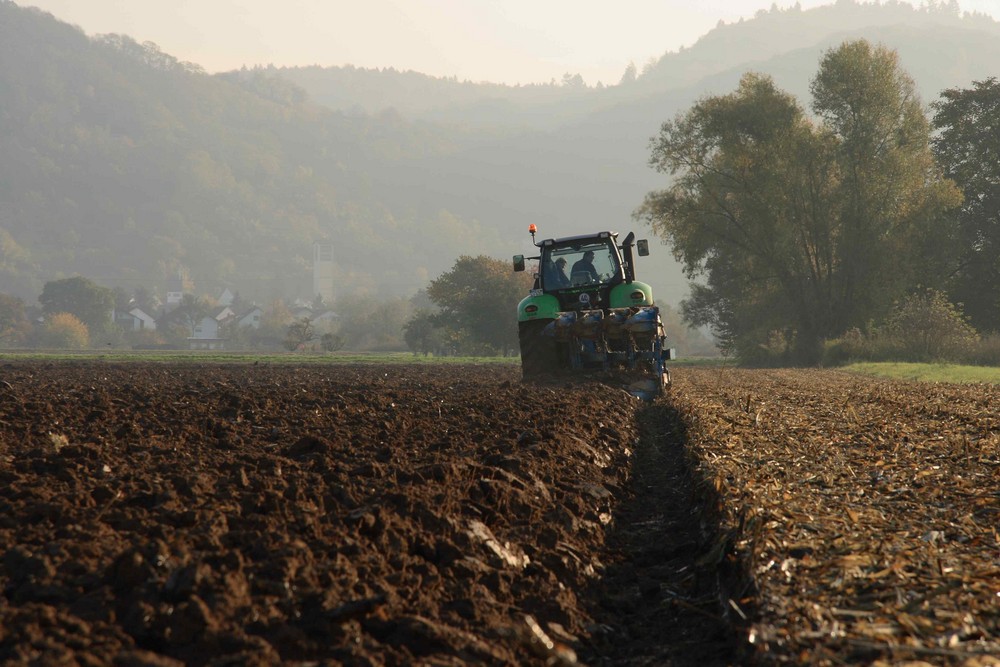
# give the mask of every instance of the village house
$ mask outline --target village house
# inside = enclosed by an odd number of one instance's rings
[[[249,327],[255,329],[259,329],[263,312],[261,308],[256,306],[251,306],[248,310],[241,315],[237,315],[236,325],[240,327]]]
[[[195,325],[188,340],[190,349],[224,349],[226,340],[223,334],[227,326],[232,327],[256,329],[260,329],[263,312],[261,308],[256,305],[252,305],[240,313],[236,313],[230,306],[223,306],[218,308]]]
[[[211,316],[204,316],[201,321],[194,326],[192,336],[188,338],[189,348],[193,350],[216,350],[224,348],[224,339],[220,337],[220,322]]]
[[[114,321],[122,330],[127,331],[134,332],[150,330],[156,330],[156,322],[155,318],[148,314],[140,308],[136,307],[127,312],[121,312],[115,311],[114,316]]]

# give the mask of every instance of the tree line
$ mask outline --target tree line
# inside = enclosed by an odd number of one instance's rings
[[[239,318],[228,319],[219,330],[226,350],[251,350],[329,352],[340,350],[389,352],[408,350],[424,356],[510,356],[519,353],[515,308],[533,283],[531,275],[513,272],[510,261],[484,256],[462,256],[448,269],[411,297],[376,297],[366,293],[348,294],[327,305],[318,296],[311,305],[312,312],[335,311],[335,318],[325,320],[295,313],[292,305],[278,298],[263,306],[259,326],[239,325]],[[213,298],[185,293],[179,303],[166,308],[153,293],[141,288],[133,291],[107,288],[81,276],[46,282],[35,309],[13,295],[0,293],[0,348],[186,348],[197,326],[220,307]],[[661,306],[670,343],[692,354],[712,354],[714,346],[702,335],[683,324],[679,314],[666,306]],[[127,313],[136,307],[156,318],[156,329],[133,331],[116,323],[112,313]],[[229,307],[239,314],[253,307],[237,293]]]
[[[748,363],[818,363],[827,345],[852,332],[873,337],[904,300],[918,293],[945,294],[957,310],[951,314],[984,332],[1000,330],[1000,223],[1000,86],[995,79],[976,82],[972,88],[945,90],[929,120],[908,74],[900,67],[896,51],[858,39],[825,52],[810,86],[812,115],[769,77],[747,72],[733,93],[705,98],[663,125],[651,144],[650,166],[673,177],[668,187],[649,193],[637,214],[669,243],[693,283],[681,311],[691,324],[711,327],[723,346]]]

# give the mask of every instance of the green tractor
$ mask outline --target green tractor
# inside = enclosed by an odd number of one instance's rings
[[[532,223],[529,228],[533,243],[539,250],[539,255],[531,257],[516,255],[513,259],[514,271],[525,271],[527,260],[539,260],[533,288],[518,305],[518,324],[523,379],[535,380],[562,374],[599,371],[624,373],[627,391],[639,397],[651,400],[668,385],[670,377],[665,362],[674,358],[674,350],[666,347],[663,325],[649,285],[635,280],[633,246],[639,256],[649,255],[647,240],[636,241],[631,231],[619,245],[617,232],[605,231],[593,234],[535,241],[537,229]]]

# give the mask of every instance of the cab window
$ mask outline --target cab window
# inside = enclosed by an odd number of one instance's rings
[[[551,248],[543,261],[543,286],[546,290],[604,283],[618,275],[619,267],[618,256],[613,246],[604,242],[584,243],[569,246]]]

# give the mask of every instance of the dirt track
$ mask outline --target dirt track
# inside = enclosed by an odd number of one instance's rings
[[[21,363],[0,365],[0,664],[488,664],[691,665],[897,661],[917,658],[937,664],[992,665],[985,656],[1000,651],[1000,539],[1000,434],[997,390],[882,383],[833,373],[682,370],[669,397],[647,406],[614,389],[590,381],[562,387],[522,386],[514,366],[193,366]]]
[[[714,539],[692,511],[679,443],[669,436],[671,415],[653,408],[647,444],[637,443],[634,398],[595,383],[563,388],[522,386],[515,367],[307,366],[174,366],[85,363],[4,365],[0,377],[0,661],[16,663],[105,664],[267,664],[304,661],[356,664],[548,664],[624,664],[627,660],[726,661],[733,647],[718,602],[717,579],[692,568],[692,558]],[[682,605],[705,607],[700,617]]]

